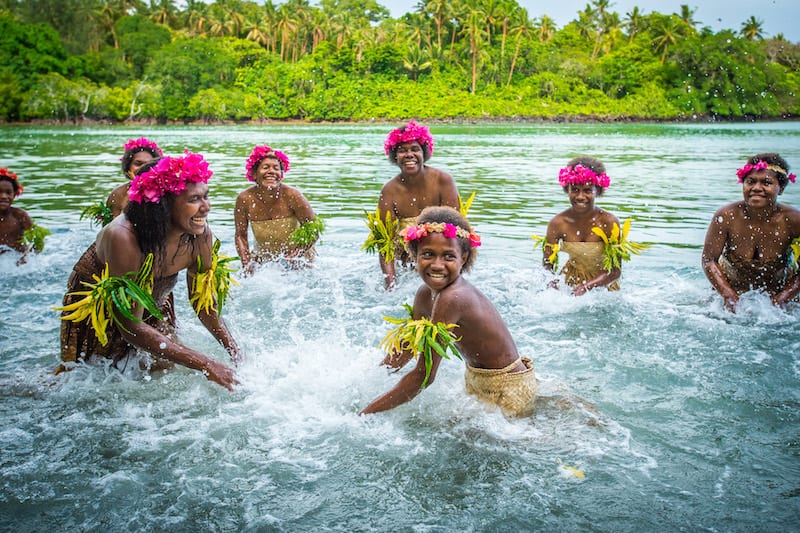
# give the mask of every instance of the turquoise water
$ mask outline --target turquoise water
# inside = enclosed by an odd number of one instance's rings
[[[381,317],[410,301],[419,282],[414,272],[403,273],[397,291],[384,293],[376,258],[359,250],[366,236],[363,211],[374,209],[379,188],[396,171],[383,156],[382,142],[391,125],[277,125],[230,127],[77,128],[0,127],[0,164],[17,172],[27,191],[16,203],[53,232],[43,253],[17,268],[10,254],[0,255],[0,469],[0,530],[275,531],[331,530],[452,531],[585,530],[800,531],[800,304],[780,311],[762,294],[746,294],[736,315],[725,312],[700,269],[700,250],[707,225],[715,209],[742,196],[734,173],[749,154],[775,150],[800,169],[800,122],[725,125],[433,125],[436,148],[430,164],[453,173],[463,196],[478,191],[469,217],[485,242],[470,279],[496,303],[523,354],[533,357],[543,392],[536,415],[527,420],[509,421],[463,394],[463,363],[445,361],[435,384],[412,402],[382,415],[359,417],[355,413],[399,378],[380,369],[378,343],[388,329]],[[245,187],[244,162],[254,144],[267,143],[288,153],[293,165],[287,182],[299,187],[329,223],[314,269],[288,273],[269,266],[234,290],[224,316],[248,356],[239,373],[242,384],[232,395],[187,368],[152,377],[91,365],[55,378],[49,373],[58,363],[58,306],[72,265],[96,234],[78,212],[123,181],[118,161],[123,142],[145,134],[170,154],[188,148],[205,154],[213,169],[211,226],[232,255],[234,196]],[[548,289],[529,235],[543,233],[549,219],[568,205],[555,177],[568,158],[589,153],[604,160],[613,184],[598,204],[633,222],[631,238],[653,246],[624,266],[621,292],[594,292],[580,298]],[[184,342],[225,360],[225,354],[193,316],[179,282],[179,322]],[[780,199],[800,207],[800,184],[794,184]],[[585,478],[573,477],[560,463],[583,470]],[[581,397],[596,409],[577,408],[572,397]]]

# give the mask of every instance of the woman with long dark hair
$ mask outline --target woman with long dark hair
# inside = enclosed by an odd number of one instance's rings
[[[212,278],[220,269],[213,235],[206,221],[210,206],[207,183],[212,174],[202,156],[186,152],[182,158],[168,157],[148,163],[132,180],[124,216],[118,217],[99,232],[96,240],[77,262],[70,278],[62,309],[61,350],[62,370],[94,356],[112,358],[118,367],[141,350],[150,355],[140,360],[141,365],[152,370],[178,364],[202,371],[207,378],[229,389],[236,383],[232,368],[217,360],[178,343],[176,338],[173,290],[179,273],[185,269],[191,301],[201,322],[229,353],[235,363],[241,359],[237,345],[218,312],[222,302],[214,289],[220,281]]]

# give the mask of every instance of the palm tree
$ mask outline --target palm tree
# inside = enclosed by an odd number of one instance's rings
[[[418,79],[418,74],[423,71],[431,68],[432,64],[430,58],[429,53],[418,45],[409,45],[406,56],[403,59],[403,65],[405,69],[411,73],[413,81],[416,83]]]
[[[751,15],[746,21],[742,23],[742,27],[740,34],[746,39],[751,41],[756,40],[763,40],[763,21],[758,19],[754,16]]]
[[[156,23],[166,25],[172,27],[176,19],[177,8],[176,8],[174,0],[150,0],[150,19]]]
[[[442,35],[444,22],[452,11],[453,6],[451,0],[428,0],[419,3],[426,12],[432,14],[436,24],[437,32],[437,45],[439,49],[441,49],[442,43]]]
[[[528,17],[527,9],[519,8],[513,12],[513,16],[511,21],[510,34],[514,36],[515,40],[515,50],[512,59],[507,80],[507,86],[510,85],[519,55],[522,39],[528,36],[533,28]],[[543,15],[541,19],[541,25],[544,26],[546,19],[553,22],[547,15]]]
[[[627,28],[629,35],[629,43],[632,43],[636,34],[640,33],[644,28],[645,24],[643,16],[638,6],[634,6],[633,11],[626,13],[626,17],[622,27]]]
[[[697,32],[697,26],[698,22],[694,18],[694,12],[698,10],[694,9],[689,9],[689,6],[685,4],[681,4],[681,13],[682,14],[678,15],[686,28],[686,35],[695,35]]]
[[[674,16],[664,17],[657,22],[652,29],[654,37],[653,44],[657,52],[661,52],[660,61],[664,64],[667,53],[671,47],[678,43],[681,35],[682,26],[682,22],[677,16],[673,15]]]
[[[680,4],[681,11],[679,16],[685,28],[686,35],[693,35],[697,33],[696,26],[698,23],[693,18],[694,14],[696,10],[690,9],[688,5],[684,4]]]
[[[209,22],[207,17],[208,5],[201,0],[187,0],[187,5],[184,11],[184,27],[190,35],[205,35],[206,26]]]
[[[477,86],[479,59],[482,55],[484,40],[486,34],[484,28],[486,17],[479,0],[465,0],[464,5],[466,14],[462,21],[463,25],[461,32],[469,40],[469,52],[471,59],[471,93],[475,94]]]
[[[276,21],[276,28],[277,32],[280,36],[280,56],[282,61],[289,61],[289,51],[295,33],[297,29],[298,22],[294,16],[294,12],[288,4],[282,4],[278,11],[278,18]]]
[[[534,22],[533,28],[538,36],[540,42],[547,42],[551,41],[556,31],[556,27],[555,22],[552,18],[545,14]]]

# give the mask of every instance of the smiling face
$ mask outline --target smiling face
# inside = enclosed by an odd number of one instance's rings
[[[264,157],[258,164],[253,171],[253,177],[258,186],[271,190],[278,188],[283,178],[283,172],[279,160],[274,157]]]
[[[763,208],[772,208],[777,202],[777,198],[782,192],[779,181],[775,172],[768,169],[751,171],[743,180],[743,196],[747,206],[758,209]]]
[[[442,233],[432,232],[420,240],[417,248],[416,263],[417,272],[425,283],[434,291],[441,291],[458,279],[468,256],[462,253],[462,249],[456,238],[447,238]]]
[[[130,161],[127,172],[126,173],[130,179],[134,179],[133,178],[141,168],[143,166],[154,159],[153,155],[149,151],[145,150],[140,150],[134,154]]]
[[[424,154],[422,146],[416,141],[404,143],[399,143],[396,148],[396,162],[402,173],[407,174],[415,174],[421,171],[424,163]]]
[[[594,184],[590,183],[586,183],[584,184],[570,184],[567,188],[567,192],[571,206],[576,212],[583,213],[594,211],[594,204],[596,196],[596,189]]]
[[[13,185],[8,179],[0,179],[0,213],[8,211],[12,204],[15,198],[15,193]]]
[[[205,232],[207,216],[211,208],[211,205],[208,194],[208,187],[206,183],[198,182],[188,182],[185,190],[175,197],[171,211],[171,227],[183,233],[187,233],[199,236]]]

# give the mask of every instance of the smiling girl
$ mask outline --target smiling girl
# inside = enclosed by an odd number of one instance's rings
[[[762,153],[749,158],[744,166],[736,172],[742,186],[743,200],[726,205],[715,213],[707,231],[702,256],[702,264],[707,277],[716,291],[723,297],[726,308],[733,313],[741,293],[751,290],[763,290],[770,294],[773,304],[781,306],[800,295],[800,278],[797,267],[798,253],[794,253],[792,244],[800,237],[800,211],[777,201],[790,181],[794,183],[795,175],[788,172],[789,166],[781,156],[775,153]]]
[[[67,364],[97,356],[111,358],[119,367],[139,350],[147,352],[153,357],[141,361],[147,369],[158,369],[177,364],[202,371],[207,378],[231,390],[236,381],[232,369],[224,363],[178,343],[176,338],[173,293],[179,272],[185,270],[189,293],[194,304],[198,285],[194,282],[214,264],[214,238],[206,220],[211,207],[207,183],[212,174],[202,155],[186,152],[182,158],[168,157],[145,164],[131,182],[128,203],[122,216],[116,218],[99,232],[96,239],[75,265],[63,303],[61,337],[61,358]],[[67,318],[80,302],[87,285],[112,277],[133,279],[131,275],[148,271],[151,264],[152,272],[141,284],[152,297],[156,309],[151,313],[145,312],[141,305],[133,305],[131,317],[119,305],[119,299],[112,300],[104,310],[119,319],[112,323],[103,313],[104,307],[95,301],[89,303],[101,312],[76,322]],[[217,311],[217,306],[195,306],[198,318],[237,363],[241,359],[237,345]]]
[[[619,290],[618,280],[621,274],[621,267],[616,265],[609,269],[604,267],[605,242],[593,228],[598,228],[606,235],[612,235],[615,223],[619,229],[619,220],[611,213],[595,206],[595,201],[611,183],[602,161],[592,157],[579,157],[571,160],[559,173],[559,182],[569,199],[570,207],[552,218],[547,227],[546,240],[543,247],[545,268],[554,273],[557,263],[554,259],[559,250],[566,252],[570,258],[561,271],[574,295],[583,295],[586,291],[599,287],[606,287],[610,290]]]
[[[465,384],[467,392],[486,402],[499,406],[506,415],[511,417],[526,416],[533,412],[537,387],[532,360],[520,356],[508,329],[495,307],[484,294],[460,274],[470,270],[476,258],[480,240],[466,219],[455,209],[448,207],[427,207],[418,217],[415,225],[410,226],[401,233],[423,283],[416,293],[411,317],[400,329],[410,334],[406,338],[424,338],[430,340],[432,331],[448,330],[448,334],[438,336],[437,344],[450,346],[452,353],[466,362]],[[418,344],[414,347],[400,343],[399,348],[390,350],[383,364],[398,370],[414,357],[418,357],[416,366],[400,380],[394,388],[372,401],[360,414],[368,414],[388,410],[411,400],[433,381],[443,357],[437,349]]]

